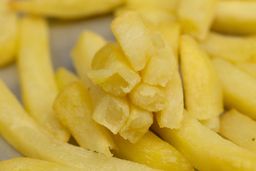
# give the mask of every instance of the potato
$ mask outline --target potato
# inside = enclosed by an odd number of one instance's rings
[[[150,54],[152,54],[153,44],[150,33],[149,29],[144,24],[143,20],[138,13],[134,12],[128,12],[114,19],[111,25],[112,31],[115,37],[119,43],[126,56],[132,67],[135,71],[141,71],[145,66],[149,58]]]
[[[191,114],[184,113],[185,119],[181,128],[176,130],[173,130],[166,128],[161,129],[155,125],[154,129],[165,141],[169,142],[181,152],[191,163],[195,168],[199,170],[212,171],[251,171],[256,169],[256,154],[242,148],[223,138],[213,131],[205,127],[197,120],[186,116]]]
[[[24,1],[11,1],[10,5],[14,9],[18,11],[27,13],[35,15],[40,15],[62,19],[74,19],[93,16],[110,12],[116,7],[120,5],[125,1],[121,0],[107,0],[109,1],[101,0],[92,1],[90,0],[71,0],[73,1],[67,0],[46,0],[42,1],[34,0],[26,0]]]
[[[153,133],[149,131],[137,142],[135,144],[129,143],[131,142],[126,141],[119,136],[115,136],[114,139],[118,147],[118,150],[113,152],[118,156],[118,157],[133,161],[147,165],[151,167],[168,171],[192,171],[193,169],[189,162],[173,147],[167,143],[162,140]]]
[[[62,90],[67,86],[72,83],[78,81],[79,79],[75,74],[68,70],[62,67],[60,68],[58,68],[55,74],[56,81],[60,90]]]
[[[25,158],[16,158],[8,160],[2,161],[0,161],[0,170],[7,171],[46,171],[72,171],[76,170],[78,171],[82,171],[82,169],[80,169],[59,164],[52,162],[45,161],[36,159],[29,158]],[[88,169],[84,170],[85,171]]]
[[[182,27],[182,29],[184,33],[189,34],[200,40],[201,40],[205,39],[209,31],[211,25],[213,21],[215,14],[217,8],[218,0],[181,0],[179,4],[177,15]]]
[[[224,102],[227,107],[235,108],[247,115],[255,119],[256,119],[256,79],[246,73],[242,71],[238,68],[224,60],[217,58],[213,60],[213,63],[220,78],[222,83],[224,95]]]
[[[208,35],[208,36],[205,40],[201,42],[201,46],[207,51],[210,56],[214,57],[218,57],[237,63],[244,62],[249,60],[254,56],[256,56],[256,38],[255,36],[247,37],[241,37],[235,36],[223,35],[215,33],[212,33]]]
[[[120,96],[124,96],[130,92],[140,81],[140,76],[135,71],[130,68],[125,56],[124,55],[122,51],[118,45],[114,43],[108,43],[108,44],[98,51],[92,61],[92,71],[88,72],[88,76],[94,84],[98,85],[105,91],[113,95]]]
[[[240,146],[249,150],[256,151],[256,132],[255,134],[256,126],[256,122],[250,118],[237,111],[233,109],[233,110],[228,111],[221,117],[221,121],[220,134]]]
[[[151,168],[135,163],[119,159],[112,157],[105,157],[104,155],[89,151],[79,147],[74,146],[64,142],[62,142],[50,135],[27,114],[12,93],[8,89],[4,83],[0,80],[0,132],[3,137],[20,152],[26,156],[40,159],[82,169],[83,170],[115,171],[128,171],[132,170],[139,171],[143,170],[154,171]]]
[[[121,129],[119,133],[124,139],[128,140],[132,143],[136,143],[140,138],[144,136],[144,135],[149,129],[153,122],[153,115],[152,113],[145,110],[139,108],[133,105],[130,105],[130,111],[129,118]]]
[[[129,105],[127,100],[125,97],[121,98],[122,97],[116,97],[108,95],[103,96],[100,100],[96,105],[94,109],[93,115],[93,119],[98,123],[101,125],[102,125],[109,129],[112,133],[117,134],[125,124],[127,122],[129,115]]]
[[[41,18],[33,17],[24,17],[21,21],[21,28],[18,57],[18,71],[20,79],[21,90],[23,102],[28,113],[41,125],[51,134],[60,140],[64,141],[68,141],[70,134],[61,124],[58,120],[52,108],[52,104],[54,100],[58,93],[57,85],[55,79],[50,57],[49,47],[48,32],[48,26],[45,20]]]
[[[176,129],[180,127],[183,119],[184,102],[183,91],[182,83],[181,78],[179,74],[178,68],[177,68],[172,78],[165,89],[165,95],[167,99],[166,101],[167,101],[166,107],[161,111],[157,113],[156,114],[156,118],[159,125],[162,129],[164,127],[172,129]]]
[[[244,63],[238,63],[235,65],[243,71],[252,76],[256,79],[256,63],[251,63],[248,62]]]
[[[185,105],[187,110],[196,118],[200,120],[205,120],[216,117],[221,114],[223,110],[223,106],[222,93],[221,86],[216,73],[210,59],[207,55],[190,36],[183,36],[181,39],[181,53],[180,57],[181,59],[181,69],[184,83],[185,101]]]
[[[0,6],[0,26],[1,24],[0,31],[0,67],[6,66],[8,64],[14,61],[15,60],[15,56],[17,52],[17,45],[19,28],[18,21],[18,17],[13,13],[7,9],[6,5],[7,1],[3,0],[2,0]]]
[[[92,100],[86,87],[81,83],[81,82],[77,81],[70,84],[59,94],[54,103],[54,109],[59,119],[62,123],[64,125],[68,128],[80,146],[89,150],[98,152],[106,155],[107,157],[112,155],[110,151],[115,146],[110,134],[105,128],[97,124],[92,118],[93,108],[92,104]]]
[[[129,95],[129,97],[132,103],[137,106],[141,108],[151,112],[155,112],[163,110],[166,106],[167,105],[167,101],[164,90],[162,87],[152,86],[145,83],[139,83],[141,84],[137,85]]]
[[[220,120],[219,116],[206,120],[202,120],[201,122],[203,125],[216,132],[219,132],[220,126]]]
[[[218,5],[217,11],[216,13],[216,17],[213,23],[212,28],[217,31],[225,33],[234,34],[255,34],[256,32],[256,9],[255,11],[256,6],[256,2],[252,1],[221,1]]]

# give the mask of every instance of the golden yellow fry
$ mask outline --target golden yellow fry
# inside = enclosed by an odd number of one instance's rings
[[[104,155],[89,151],[79,147],[74,146],[64,142],[59,141],[52,136],[46,133],[44,129],[33,120],[24,110],[15,97],[8,89],[4,83],[0,80],[0,132],[3,137],[20,152],[26,156],[54,162],[72,167],[80,168],[84,170],[115,171],[128,171],[132,170],[139,171],[143,170],[154,171],[151,168],[135,163],[119,159],[112,157],[105,157]]]
[[[227,112],[221,117],[221,121],[220,134],[235,143],[242,147],[253,151],[256,152],[256,122],[250,118],[237,111],[233,109]]]
[[[167,103],[165,108],[161,111],[157,113],[156,114],[156,118],[159,125],[162,129],[164,127],[172,129],[176,129],[180,127],[183,119],[184,102],[183,91],[182,83],[181,78],[179,73],[178,68],[177,68],[172,78],[165,89],[165,94]]]
[[[75,171],[73,170],[80,171],[89,171],[89,169],[80,169],[72,167],[67,166],[53,162],[46,161],[35,159],[29,158],[25,158],[16,158],[8,160],[2,161],[0,161],[0,170],[5,171]]]
[[[153,123],[153,115],[152,113],[145,110],[139,108],[133,105],[130,105],[130,113],[128,119],[124,125],[121,129],[119,133],[122,137],[132,143],[136,143],[140,138],[144,136],[144,134],[148,131],[150,127]]]
[[[18,11],[27,13],[35,15],[41,15],[45,16],[58,18],[63,19],[74,19],[93,16],[95,15],[104,14],[110,12],[115,8],[120,5],[125,1],[121,0],[93,0],[95,1],[87,0],[71,0],[73,1],[65,0],[45,0],[41,1],[35,0],[25,0],[23,1],[11,1],[10,4],[12,8]]]
[[[130,92],[140,81],[140,75],[130,68],[127,60],[118,44],[114,43],[108,43],[108,44],[98,51],[92,61],[92,71],[88,72],[88,76],[94,84],[98,85],[105,91],[113,95],[120,96],[124,96]]]
[[[153,43],[151,39],[150,31],[149,30],[144,23],[142,18],[138,13],[130,11],[121,15],[114,19],[111,26],[112,30],[113,33],[115,37],[120,44],[120,45],[132,67],[135,71],[139,71],[143,69],[145,66],[149,58],[149,55],[152,54],[153,47]]]
[[[251,171],[256,169],[256,154],[242,148],[223,138],[213,131],[204,126],[198,121],[190,117],[187,117],[187,113],[185,113],[186,117],[181,128],[177,130],[173,130],[165,128],[161,129],[155,125],[154,130],[165,140],[170,143],[180,151],[191,163],[195,168],[199,170],[212,171]]]
[[[238,63],[247,61],[256,56],[256,38],[255,36],[247,37],[243,37],[233,36],[223,35],[215,33],[210,33],[207,38],[203,41],[201,42],[201,46],[206,50],[211,57],[218,57],[223,58],[232,62]]]
[[[187,110],[196,118],[201,120],[205,120],[216,117],[221,114],[223,110],[223,106],[222,93],[221,86],[216,72],[213,67],[209,57],[207,55],[190,36],[183,36],[181,40],[181,69],[184,83],[185,101],[185,105]]]
[[[41,125],[50,133],[60,140],[65,141],[69,140],[70,134],[61,124],[58,120],[52,108],[52,105],[56,96],[57,96],[58,90],[56,82],[54,77],[54,73],[52,68],[49,50],[48,32],[48,28],[47,24],[45,20],[41,18],[28,17],[24,17],[21,21],[21,29],[19,46],[18,63],[18,68],[20,80],[22,96],[23,102],[29,114]]]
[[[215,20],[212,27],[214,30],[226,33],[233,34],[255,34],[256,32],[256,9],[255,11],[256,6],[256,2],[254,1],[221,1],[218,5]]]
[[[164,90],[162,87],[152,86],[145,83],[139,83],[141,84],[137,85],[129,95],[130,99],[133,104],[146,110],[151,112],[155,112],[163,110],[166,107],[167,101]]]
[[[243,71],[252,76],[256,79],[256,63],[252,63],[246,62],[248,63],[238,63],[235,65]]]
[[[133,144],[123,139],[119,136],[115,136],[114,139],[118,147],[118,150],[113,152],[118,156],[118,157],[133,161],[147,165],[153,168],[161,169],[167,171],[192,171],[193,169],[189,162],[172,146],[162,140],[153,133],[149,131],[137,142]]]
[[[55,76],[59,89],[62,90],[67,86],[72,83],[79,80],[79,79],[75,74],[70,71],[66,69],[61,67],[60,69],[59,67],[55,74]]]
[[[220,117],[218,116],[207,120],[202,120],[201,122],[203,125],[216,132],[219,132],[220,126]]]
[[[256,119],[256,80],[255,78],[240,70],[240,69],[224,60],[217,58],[213,60],[213,63],[220,78],[222,83],[224,95],[224,101],[226,106],[230,107],[235,108],[247,115],[255,119]]]
[[[0,5],[0,51],[0,67],[2,67],[6,65],[15,60],[15,56],[17,51],[18,31],[19,31],[18,19],[16,14],[8,10],[6,6],[7,6],[7,1],[5,0],[1,0]]]
[[[215,13],[217,8],[218,0],[181,0],[179,4],[178,13],[177,11],[178,18],[181,24],[182,28],[184,32],[191,35],[200,40],[201,40],[205,39],[210,29],[210,27],[212,23],[215,16]]]

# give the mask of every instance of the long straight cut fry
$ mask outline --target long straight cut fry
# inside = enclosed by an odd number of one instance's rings
[[[20,45],[18,57],[18,68],[20,80],[22,95],[23,102],[28,113],[41,125],[50,133],[59,139],[63,141],[67,141],[70,135],[64,127],[60,123],[57,119],[52,109],[52,105],[56,96],[58,92],[57,85],[55,81],[53,69],[52,69],[49,51],[48,30],[47,24],[45,20],[40,18],[24,17],[21,21]]]

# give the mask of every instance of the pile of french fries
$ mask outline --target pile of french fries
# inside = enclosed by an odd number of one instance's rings
[[[4,82],[0,80],[0,134],[10,144],[26,157],[0,161],[0,171],[74,171],[151,171],[156,170],[179,171],[256,171],[256,36],[256,0],[110,0],[30,0],[16,1],[0,0],[0,66],[4,66],[16,60],[22,97],[22,106]],[[86,30],[81,34],[70,55],[76,70],[76,74],[64,68],[53,70],[49,46],[49,27],[46,18],[69,19],[85,18],[110,12],[114,12],[111,29],[116,41],[111,42],[94,32]],[[69,139],[74,139],[76,143],[71,143]]]

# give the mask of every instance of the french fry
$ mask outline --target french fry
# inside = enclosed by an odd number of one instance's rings
[[[135,105],[141,108],[151,112],[155,112],[163,110],[166,106],[167,103],[164,90],[162,87],[152,86],[145,83],[139,83],[141,84],[137,85],[129,95],[131,102]]]
[[[234,34],[255,34],[256,26],[256,18],[255,20],[256,14],[256,9],[255,11],[256,6],[256,2],[254,1],[221,1],[219,2],[217,10],[215,20],[213,23],[212,28],[217,31],[225,33]]]
[[[167,128],[160,129],[157,125],[154,125],[154,130],[165,140],[170,143],[180,151],[191,163],[195,168],[199,170],[216,171],[251,171],[256,169],[256,154],[242,148],[223,138],[213,131],[203,126],[200,122],[195,119],[187,116],[192,114],[190,114],[185,113],[185,118],[183,124],[181,128],[176,130],[172,130]]]
[[[151,39],[150,31],[149,30],[145,25],[142,18],[138,13],[130,11],[114,19],[111,25],[112,31],[115,37],[119,43],[126,56],[132,67],[135,71],[141,71],[145,66],[149,58],[149,55],[153,53],[153,43]]]
[[[178,13],[177,11],[178,18],[181,24],[182,28],[184,32],[191,35],[200,40],[203,40],[207,35],[214,18],[215,14],[217,8],[218,0],[181,0],[179,4]]]
[[[185,106],[188,111],[196,118],[200,120],[205,120],[216,117],[222,113],[223,109],[223,104],[221,86],[216,72],[213,67],[209,57],[207,55],[190,36],[183,36],[181,40],[181,69],[184,83],[185,101]]]
[[[221,121],[220,134],[235,143],[242,147],[256,152],[256,132],[255,134],[256,126],[256,122],[250,118],[237,111],[233,109],[227,112],[223,115],[222,114]]]
[[[6,0],[2,0],[0,3],[0,26],[1,24],[0,31],[0,67],[2,67],[14,61],[17,50],[17,44],[18,38],[17,40],[19,28],[18,21],[18,19],[15,13],[11,12],[7,7],[7,2]]]
[[[254,56],[256,56],[256,38],[255,36],[247,37],[243,37],[233,36],[223,35],[215,33],[210,33],[207,38],[203,41],[201,42],[201,46],[206,50],[211,57],[218,57],[237,63],[244,62],[249,60]]]
[[[218,115],[217,117],[206,120],[202,120],[201,123],[208,128],[216,132],[219,132],[220,126],[220,118]]]
[[[213,60],[213,63],[220,78],[222,83],[224,95],[224,102],[227,107],[235,108],[252,118],[256,119],[256,79],[246,73],[242,71],[238,68],[224,60],[217,58]]]
[[[114,139],[118,147],[118,150],[113,152],[118,156],[118,157],[133,161],[147,165],[151,167],[168,171],[192,171],[193,169],[189,162],[172,146],[162,140],[153,133],[149,131],[137,142],[134,144],[127,141],[126,141],[119,136],[115,136]]]
[[[54,162],[50,162],[36,159],[29,158],[25,158],[16,158],[8,160],[2,161],[0,161],[0,170],[7,171],[46,171],[72,171],[76,170],[78,171],[82,171],[82,169],[80,169],[63,165],[62,164],[58,164]],[[84,170],[85,171],[88,169]]]
[[[157,113],[156,114],[156,118],[159,125],[162,129],[164,127],[172,129],[176,129],[180,127],[183,119],[184,101],[183,94],[183,90],[181,78],[179,74],[179,72],[177,68],[176,71],[173,76],[173,77],[170,81],[165,89],[165,95],[167,98],[167,103],[165,108],[161,111]]]
[[[130,92],[140,81],[140,76],[135,71],[130,68],[128,62],[121,49],[116,43],[108,43],[108,44],[98,51],[92,61],[92,71],[88,73],[88,76],[94,84],[98,85],[105,91],[113,95],[120,96],[124,96]]]
[[[0,132],[3,137],[20,152],[26,156],[54,162],[72,167],[79,168],[83,170],[117,171],[120,170],[124,171],[128,171],[132,170],[139,171],[144,170],[153,171],[154,169],[135,163],[119,159],[112,157],[109,158],[97,153],[59,141],[50,135],[27,114],[12,93],[8,89],[4,83],[0,80]]]
[[[72,83],[78,81],[79,79],[75,74],[66,69],[61,67],[60,69],[59,67],[55,74],[55,76],[59,89],[62,90],[67,86]]]
[[[246,62],[248,63],[238,63],[235,65],[243,71],[252,76],[256,79],[256,63],[252,63]]]
[[[121,0],[109,0],[111,1],[99,0],[94,1],[88,0],[74,0],[70,1],[56,0],[46,0],[42,1],[32,0],[26,0],[24,1],[11,1],[10,4],[12,8],[18,11],[27,13],[35,15],[41,15],[45,16],[58,18],[63,19],[74,19],[93,16],[95,15],[104,14],[110,12],[115,8],[120,5],[125,1]]]
[[[52,104],[58,92],[57,84],[56,84],[53,71],[51,64],[48,43],[48,28],[47,24],[45,20],[40,18],[24,17],[21,21],[20,45],[19,49],[18,60],[18,68],[22,93],[22,97],[25,107],[30,115],[50,133],[60,140],[65,141],[69,140],[70,134],[61,124],[57,119],[55,114],[52,108]]]
[[[140,138],[144,136],[149,129],[153,122],[153,115],[152,113],[145,110],[139,108],[133,105],[130,105],[130,112],[129,117],[125,124],[122,128],[119,133],[124,139],[128,140],[132,143],[136,143]]]
[[[68,128],[80,146],[89,150],[98,152],[103,154],[107,156],[112,156],[110,149],[113,149],[115,146],[110,134],[106,128],[102,127],[95,122],[92,118],[93,107],[92,104],[92,100],[86,87],[81,83],[82,82],[77,81],[67,86],[60,94],[59,94],[54,103],[54,109],[59,119],[62,123],[64,125]]]

